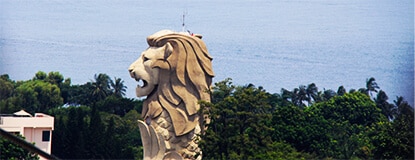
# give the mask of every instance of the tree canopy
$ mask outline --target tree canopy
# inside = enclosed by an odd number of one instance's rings
[[[234,86],[230,78],[214,84],[212,91],[212,103],[200,102],[210,116],[210,124],[207,124],[207,130],[201,139],[201,144],[204,158],[211,159],[336,159],[413,159],[414,149],[413,108],[399,96],[394,104],[387,103],[386,93],[382,90],[378,91],[379,87],[373,78],[369,78],[366,85],[367,89],[361,89],[358,93],[353,89],[349,92],[341,85],[336,93],[332,90],[318,91],[316,84],[302,85],[290,91],[282,88],[281,94],[270,94],[261,87],[256,87],[251,84],[244,86]],[[375,96],[372,92],[378,93],[377,98],[370,98]],[[400,126],[399,130],[394,127]]]
[[[282,88],[280,93],[269,93],[263,87],[250,84],[242,86],[234,85],[230,78],[215,83],[210,91],[212,102],[199,101],[203,112],[208,114],[207,129],[201,136],[200,145],[204,159],[414,159],[414,109],[401,97],[397,97],[391,103],[389,98],[372,77],[361,84],[365,87],[356,90],[350,88],[348,93],[344,86],[337,87],[337,91],[329,89],[320,91],[315,83],[300,86],[291,90]],[[31,80],[21,81],[14,81],[7,75],[0,75],[0,113],[13,113],[22,109],[31,113],[40,112],[46,113],[55,117],[55,128],[52,135],[52,154],[63,159],[142,159],[142,147],[137,120],[141,118],[142,101],[124,97],[127,90],[123,80],[116,77],[112,78],[104,73],[94,74],[91,81],[83,84],[71,84],[70,78],[66,78],[58,72],[46,73],[39,70]],[[0,147],[1,159],[8,159],[14,157],[26,159],[33,155],[17,147]],[[0,145],[14,145],[4,140],[0,139]]]

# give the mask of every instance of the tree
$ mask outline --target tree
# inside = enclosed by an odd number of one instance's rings
[[[281,90],[281,96],[284,102],[282,103],[290,102],[295,105],[304,108],[305,106],[309,106],[311,105],[315,102],[318,102],[322,100],[322,98],[320,97],[318,89],[314,82],[306,86],[305,85],[301,85],[297,88],[294,88],[293,91],[289,91],[283,88]]]
[[[0,159],[29,159],[34,160],[39,159],[39,156],[28,151],[24,149],[10,141],[0,136]],[[19,134],[17,136],[23,139],[25,139],[24,137]]]
[[[347,93],[345,88],[343,87],[345,86],[341,86],[338,88],[337,95],[342,96],[346,93]]]
[[[320,95],[321,99],[323,99],[323,101],[327,101],[331,99],[332,98],[338,94],[334,91],[330,89],[326,90],[323,90],[325,91],[321,94],[323,95]]]
[[[135,110],[141,110],[142,105],[142,101],[135,100],[122,97],[126,90],[121,79],[116,78],[112,86],[110,80],[107,75],[103,74],[95,75],[94,81],[79,85],[72,85],[69,78],[63,80],[63,76],[56,72],[47,73],[40,71],[36,73],[33,79],[25,81],[12,81],[8,75],[0,75],[0,111],[3,113],[12,113],[24,108],[29,113],[43,112],[55,117],[55,127],[52,144],[52,152],[59,157],[65,159],[111,158],[124,159],[142,158],[142,147],[139,130],[137,122],[140,116]],[[6,147],[1,147],[2,151],[0,155],[3,156],[9,155],[2,149],[9,149]],[[111,87],[114,87],[115,94],[112,92]],[[119,116],[125,116],[125,119]]]
[[[103,143],[103,148],[105,151],[103,155],[104,158],[110,158],[115,159],[123,156],[119,154],[122,152],[122,149],[119,137],[117,136],[116,135],[115,116],[110,116],[110,118],[108,124],[104,133],[103,132],[103,137],[106,140],[99,143]]]
[[[45,80],[47,78],[47,74],[46,73],[42,71],[38,71],[35,75],[35,77],[33,77],[33,80]]]
[[[46,80],[48,82],[52,84],[57,84],[55,85],[60,86],[64,80],[63,74],[62,76],[59,72],[49,72],[47,77]]]
[[[413,159],[414,151],[414,109],[402,97],[398,97],[393,103],[388,103],[388,96],[384,91],[380,90],[373,78],[367,79],[365,88],[357,90],[351,89],[348,94],[342,85],[336,92],[330,89],[320,92],[314,82],[306,86],[302,85],[290,91],[282,88],[280,94],[270,94],[261,87],[250,84],[243,86],[235,86],[229,78],[223,81],[216,82],[210,91],[212,103],[200,102],[202,111],[209,113],[210,122],[202,135],[200,143],[204,159],[356,159]],[[56,72],[46,73],[39,71],[32,80],[24,81],[13,81],[6,75],[0,75],[0,110],[4,113],[12,113],[22,109],[32,112],[46,112],[55,117],[55,127],[52,144],[52,153],[63,159],[89,159],[93,158],[112,159],[123,159],[142,158],[143,152],[137,120],[142,118],[137,111],[141,111],[142,101],[122,97],[126,87],[120,78],[115,78],[112,82],[107,75],[102,73],[94,76],[94,81],[79,85],[71,85],[70,78],[63,80],[63,76]],[[3,142],[0,136],[0,160],[14,147],[1,146]],[[18,151],[18,155],[24,155],[19,159],[26,159],[27,153]],[[374,99],[372,92],[379,92]],[[63,103],[68,104],[60,107]]]
[[[409,105],[406,101],[404,101],[403,97],[397,97],[397,99],[395,102],[397,106],[398,110],[398,115],[397,113],[396,119],[394,119],[392,127],[393,127],[393,131],[391,137],[395,138],[396,142],[393,147],[393,149],[395,156],[394,158],[411,159],[415,158],[414,157],[414,108]]]
[[[292,93],[288,90],[284,88],[282,88],[281,91],[281,96],[284,101],[288,102],[292,102]]]
[[[126,93],[127,85],[126,87],[123,83],[125,82],[120,78],[118,78],[114,77],[114,81],[110,81],[111,86],[113,90],[113,94],[117,97],[121,97],[125,96],[125,91]]]
[[[138,112],[132,110],[126,114],[129,114],[119,119],[118,119],[121,123],[122,121],[122,126],[118,125],[114,125],[116,126],[116,134],[113,136],[116,137],[118,142],[120,145],[119,150],[121,151],[122,155],[118,155],[118,158],[129,159],[127,158],[141,159],[143,156],[143,152],[140,133],[138,125],[135,123],[130,123],[135,121],[136,123],[137,119],[131,119],[129,122],[129,118],[133,118],[135,116],[139,116]]]
[[[380,88],[379,87],[377,83],[375,82],[375,78],[372,77],[366,80],[366,91],[365,89],[366,94],[370,96],[371,97],[373,97],[372,92],[377,92],[375,93],[379,92],[376,90]]]
[[[105,133],[105,127],[102,121],[101,116],[99,112],[96,107],[92,107],[91,116],[87,132],[86,138],[88,138],[88,140],[86,143],[86,157],[84,158],[99,159],[103,159],[105,156],[104,149],[104,144],[105,138],[103,133]]]
[[[312,159],[316,158],[312,155],[305,153],[299,152],[293,147],[289,144],[282,142],[273,142],[273,143],[265,147],[268,148],[267,152],[263,153],[259,153],[254,156],[253,159],[288,159],[292,160],[305,159]]]
[[[3,113],[12,113],[19,110],[21,108],[18,106],[16,106],[14,102],[16,102],[16,97],[12,97],[15,93],[15,87],[16,83],[10,79],[8,74],[4,74],[0,76],[0,111]]]
[[[53,141],[52,142],[52,154],[56,155],[58,157],[67,157],[66,153],[65,155],[65,151],[66,145],[67,145],[65,140],[66,140],[68,132],[70,132],[71,131],[67,130],[65,123],[62,116],[56,116],[55,114],[55,121],[54,130],[52,136]]]
[[[318,95],[318,87],[314,84],[316,83],[312,83],[308,85],[306,91],[306,92],[308,99],[308,103],[310,106],[313,102],[317,102],[321,100],[320,99]]]
[[[387,102],[388,98],[388,97],[384,91],[380,90],[376,98],[374,99],[377,106],[377,107],[381,109],[383,114],[390,120],[393,120],[395,117],[397,113],[397,107],[394,106],[394,105]]]
[[[63,145],[64,149],[64,153],[54,153],[57,155],[65,155],[66,157],[63,156],[59,158],[72,159],[85,159],[87,154],[87,148],[88,150],[86,143],[89,139],[85,136],[88,134],[87,130],[89,126],[86,122],[88,117],[87,115],[89,111],[89,108],[84,106],[80,106],[82,107],[69,107],[68,110],[67,122],[65,124],[68,132],[65,132],[66,136],[65,143],[61,144],[57,144],[52,141],[53,145]]]
[[[299,107],[304,108],[306,105],[307,107],[308,102],[311,102],[311,100],[307,93],[307,91],[306,86],[302,85],[300,85],[299,88],[294,88],[293,91],[290,91],[283,88],[281,91],[282,99],[287,102],[290,102],[295,105]],[[312,94],[311,92],[313,92],[311,88],[310,89],[310,95]]]
[[[311,101],[307,94],[306,86],[302,85],[300,85],[299,88],[295,88],[293,91],[293,95],[295,95],[294,98],[294,104],[295,104],[300,107],[303,107],[308,106],[303,102],[309,102]]]
[[[211,100],[213,104],[215,104],[219,102],[224,100],[225,98],[230,96],[232,95],[234,91],[236,86],[235,87],[232,83],[232,79],[230,78],[228,78],[224,80],[216,83],[215,84],[212,88],[213,88],[213,93],[211,90],[210,94],[212,95],[212,100]]]
[[[60,90],[57,85],[38,80],[28,81],[24,82],[16,88],[16,95],[17,99],[16,104],[22,108],[25,108],[29,112],[33,113],[38,112],[45,112],[49,109],[55,107],[63,105],[63,100],[60,94]]]
[[[2,75],[0,79],[0,101],[3,100],[4,100],[12,96],[14,89],[14,85],[12,81],[8,78],[8,75]]]
[[[202,137],[200,144],[203,153],[210,153],[203,155],[205,159],[244,159],[255,158],[256,155],[261,154],[266,155],[269,150],[264,146],[268,146],[272,144],[270,133],[271,133],[271,107],[268,102],[270,94],[266,92],[260,87],[257,88],[252,84],[242,87],[234,87],[228,78],[227,80],[220,82],[214,84],[212,95],[213,103],[202,102],[201,104],[204,108],[208,108],[210,122],[207,129]]]
[[[27,112],[34,113],[39,110],[40,109],[38,109],[40,105],[38,100],[37,99],[37,94],[35,90],[34,91],[35,82],[31,81],[31,82],[24,83],[16,88],[16,95],[17,101],[16,99],[15,104],[21,108],[25,108]],[[17,111],[12,111],[14,112],[18,111],[16,110]]]
[[[291,105],[281,106],[277,106],[275,110],[272,114],[272,129],[273,127],[272,140],[275,142],[285,142],[291,145],[300,151],[306,151],[310,146],[307,141],[308,138],[304,135],[308,133],[305,130],[306,118],[306,114],[304,113],[304,109],[292,104]],[[321,131],[318,132],[322,133]]]
[[[319,104],[314,107],[319,108],[320,112],[326,119],[332,119],[338,122],[340,122],[347,119],[349,123],[354,124],[362,125],[366,126],[376,122],[382,120],[383,117],[379,108],[377,108],[375,103],[369,99],[369,97],[365,95],[358,92],[353,93],[349,93],[342,96],[338,96],[334,97],[328,101]]]
[[[326,139],[326,140],[318,142],[312,142],[310,148],[320,157],[318,158],[330,157],[342,159],[349,159],[355,157],[365,158],[372,157],[373,146],[370,140],[367,128],[378,124],[379,123],[388,123],[386,117],[381,114],[381,109],[377,108],[374,102],[365,94],[359,92],[347,93],[342,96],[336,96],[325,102],[318,103],[308,108],[306,112],[311,113],[317,116],[324,118],[316,122],[318,123],[326,125],[323,130],[319,130],[319,132],[323,132],[322,137]]]
[[[133,109],[137,103],[133,100],[135,99],[122,98],[116,97],[114,94],[113,96],[109,96],[105,99],[101,101],[97,102],[96,106],[99,111],[101,111],[114,114],[121,116],[123,116],[128,112]]]
[[[110,80],[109,76],[105,74],[100,73],[100,74],[94,76],[95,81],[90,84],[92,84],[92,88],[91,95],[93,100],[97,101],[105,99],[110,93],[110,85],[109,87]]]
[[[125,154],[126,156],[133,155],[129,157],[134,157],[134,159],[141,159],[143,156],[143,151],[141,138],[139,128],[137,124],[137,119],[140,119],[141,115],[135,110],[131,110],[123,117],[122,118],[127,128],[125,133],[121,133],[123,140],[123,144],[127,144],[129,145],[124,145],[124,147],[123,151],[128,153],[130,154]]]
[[[46,73],[42,71],[38,71],[35,75],[32,80],[35,81],[35,80],[39,80],[47,82],[53,84],[55,84],[60,87],[60,86],[64,80],[64,79],[63,75],[58,72],[49,72],[47,75]]]
[[[397,97],[397,100],[394,100],[395,104],[398,107],[395,117],[391,123],[384,123],[380,124],[384,127],[380,127],[373,129],[373,134],[372,141],[376,147],[374,150],[374,159],[413,159],[414,157],[414,109],[401,97]]]
[[[65,104],[68,103],[71,95],[70,94],[71,84],[71,80],[72,79],[68,78],[66,79],[65,79],[63,83],[59,86],[61,91],[61,95],[63,99],[63,103]]]
[[[83,105],[87,105],[92,104],[95,98],[91,96],[91,93],[93,88],[92,83],[89,82],[82,85],[71,85],[67,88],[65,88],[66,98],[66,104]]]

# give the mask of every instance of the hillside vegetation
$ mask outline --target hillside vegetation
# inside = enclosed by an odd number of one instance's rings
[[[414,109],[402,97],[398,97],[391,103],[386,93],[380,89],[374,78],[369,78],[360,89],[348,89],[341,86],[336,90],[319,90],[316,84],[301,85],[291,90],[282,88],[280,93],[269,93],[263,88],[250,84],[243,86],[232,85],[232,79],[226,79],[214,84],[211,91],[212,102],[201,102],[202,108],[201,112],[209,113],[210,121],[200,143],[204,159],[390,159],[414,159]],[[0,113],[13,113],[22,109],[30,113],[41,112],[49,114],[55,117],[55,127],[52,140],[52,154],[63,159],[142,159],[142,146],[137,121],[141,116],[142,101],[124,97],[127,88],[123,83],[122,79],[102,74],[95,75],[91,81],[80,85],[72,85],[70,78],[66,78],[58,72],[46,73],[39,70],[32,79],[24,81],[17,81],[10,79],[8,75],[0,75]],[[0,159],[21,158],[29,155],[17,147],[6,147],[12,145],[1,137],[0,142],[0,154],[9,156]]]

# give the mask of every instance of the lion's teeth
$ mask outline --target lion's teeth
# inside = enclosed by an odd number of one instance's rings
[[[139,79],[137,80],[138,84],[137,86],[140,87],[142,87],[144,84],[143,80]]]

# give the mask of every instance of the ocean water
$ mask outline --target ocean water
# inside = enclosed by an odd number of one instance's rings
[[[82,84],[93,80],[94,74],[105,73],[113,77],[122,78],[127,88],[127,97],[135,97],[136,82],[130,78],[126,68],[147,48],[146,37],[162,29],[181,31],[182,15],[185,15],[186,29],[202,35],[210,53],[214,59],[215,82],[223,80],[228,77],[232,78],[234,84],[243,85],[250,83],[263,87],[271,93],[280,93],[281,88],[292,89],[303,84],[317,83],[319,90],[330,89],[336,90],[342,84],[347,90],[364,88],[367,78],[374,77],[380,88],[386,92],[391,101],[402,95],[413,107],[414,95],[414,2],[410,0],[395,1],[387,0],[296,0],[223,1],[219,0],[209,1],[154,1],[132,0],[121,1],[99,0],[42,0],[38,1],[20,0],[0,0],[0,74],[9,74],[13,80],[30,80],[37,71],[58,71],[66,77],[70,77],[73,84]]]

